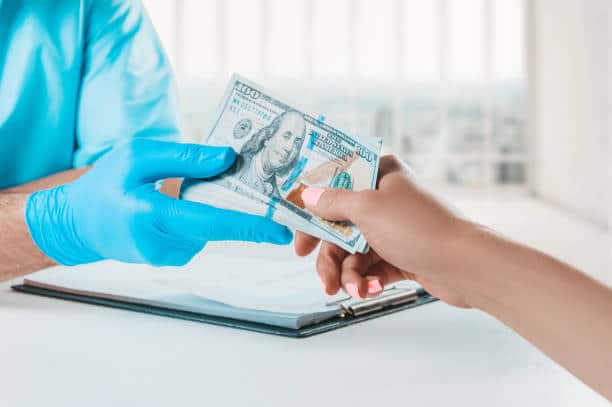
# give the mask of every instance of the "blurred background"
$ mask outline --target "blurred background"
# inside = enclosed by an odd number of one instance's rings
[[[327,120],[350,133],[376,135],[383,138],[386,147],[408,160],[428,179],[462,185],[479,186],[490,184],[526,186],[528,182],[528,149],[525,142],[527,90],[525,58],[525,6],[522,0],[398,0],[178,0],[150,0],[146,3],[175,67],[181,89],[186,134],[199,138],[209,122],[230,72],[238,72],[301,103],[310,113],[324,114]]]
[[[612,281],[609,265],[612,248],[609,233],[612,217],[610,206],[611,102],[612,1],[604,0],[144,0],[146,6],[172,62],[178,81],[185,138],[197,142],[204,136],[231,73],[237,72],[286,97],[313,115],[323,114],[328,122],[349,133],[383,137],[385,150],[406,159],[419,176],[461,211],[479,221],[559,257],[606,281]]]

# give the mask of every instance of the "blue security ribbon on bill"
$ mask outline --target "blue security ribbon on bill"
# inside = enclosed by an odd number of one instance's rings
[[[307,157],[302,157],[294,168],[289,176],[284,182],[281,187],[281,190],[285,192],[289,190],[294,184],[296,179],[300,176],[308,161]]]

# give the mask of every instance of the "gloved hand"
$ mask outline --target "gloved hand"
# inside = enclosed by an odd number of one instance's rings
[[[128,144],[118,147],[101,158],[90,171],[74,182],[32,194],[27,201],[25,215],[27,224],[33,240],[46,255],[61,264],[72,265],[106,259],[113,259],[125,262],[159,265],[184,265],[211,240],[239,240],[288,244],[293,236],[288,229],[266,218],[218,208],[198,203],[174,199],[157,191],[154,184],[157,180],[175,177],[208,178],[222,173],[232,165],[237,156],[231,148],[174,143],[143,139],[135,139]]]

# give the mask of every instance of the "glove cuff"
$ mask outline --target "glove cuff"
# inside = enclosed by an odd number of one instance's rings
[[[30,195],[26,203],[25,212],[25,220],[32,239],[43,253],[58,263],[64,265],[74,265],[101,260],[101,257],[88,248],[81,240],[76,232],[73,212],[66,198],[66,184],[48,190],[38,191]]]

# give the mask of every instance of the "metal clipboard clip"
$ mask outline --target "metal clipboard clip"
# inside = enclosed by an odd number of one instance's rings
[[[413,287],[396,287],[394,286],[387,289],[378,297],[361,300],[349,297],[343,298],[329,303],[326,305],[338,305],[348,314],[352,316],[361,316],[376,312],[391,307],[409,303],[416,301],[419,297],[417,289]]]

